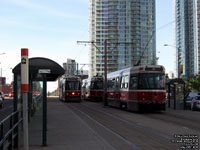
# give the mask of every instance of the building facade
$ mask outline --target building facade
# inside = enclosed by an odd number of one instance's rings
[[[72,75],[70,76],[75,75],[77,68],[77,64],[75,60],[71,59],[67,59],[67,62],[62,64],[64,65],[62,66],[67,65],[63,68],[65,68],[66,72],[65,74],[68,75]]]
[[[92,76],[99,74],[99,75],[103,75],[104,71],[104,45],[105,39],[107,42],[107,64],[108,72],[116,71],[123,67],[136,65],[141,57],[141,64],[156,64],[156,37],[155,30],[156,26],[155,5],[155,0],[90,0],[90,26],[89,35],[90,41],[94,42],[90,47],[89,58],[90,64],[89,75]]]
[[[173,0],[174,10],[174,16],[175,24],[174,22],[175,36],[176,56],[176,75],[180,77],[180,76],[191,77],[192,75],[196,75],[200,70],[200,63],[199,58],[200,54],[199,50],[200,46],[199,39],[200,34],[199,33],[200,20],[199,15],[200,15],[199,4],[200,4],[199,0]]]

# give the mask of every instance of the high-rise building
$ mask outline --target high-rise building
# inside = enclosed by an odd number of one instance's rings
[[[65,66],[67,67],[63,67],[66,69],[66,73],[64,74],[69,75],[75,75],[76,70],[76,66],[77,64],[75,60],[71,59],[67,59],[67,62],[63,64],[67,65]]]
[[[90,0],[90,31],[89,29],[90,41],[95,42],[90,47],[89,57],[90,61],[90,68],[89,72],[90,76],[98,75],[103,75],[104,71],[104,41],[107,40],[107,64],[108,72],[116,71],[126,66],[131,66],[136,65],[142,55],[141,64],[156,64],[156,38],[155,29],[156,25],[155,6],[155,0]],[[123,44],[128,43],[130,44]]]
[[[175,36],[176,57],[176,72],[177,76],[182,76],[189,77],[196,74],[200,71],[200,58],[199,60],[200,52],[200,33],[199,29],[200,25],[200,10],[199,8],[200,4],[199,0],[173,0],[174,10],[174,16],[175,24],[174,22]]]

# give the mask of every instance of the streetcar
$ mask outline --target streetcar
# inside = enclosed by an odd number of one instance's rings
[[[159,65],[145,65],[141,66],[136,66],[124,69],[110,73],[107,76],[108,87],[107,90],[107,97],[108,105],[121,108],[126,108],[127,110],[134,111],[139,111],[148,108],[155,110],[165,110],[166,100],[165,79],[165,69],[163,66]]]
[[[85,78],[82,82],[82,98],[85,99],[92,101],[102,101],[103,99],[104,94],[103,83],[104,81],[102,76],[94,76],[94,77],[86,79]]]
[[[60,78],[59,87],[59,98],[61,101],[70,102],[81,102],[81,79],[79,77],[75,76],[63,76]]]

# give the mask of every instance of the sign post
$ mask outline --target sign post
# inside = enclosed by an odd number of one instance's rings
[[[24,150],[29,150],[29,146],[28,129],[28,99],[29,83],[29,68],[28,53],[28,49],[26,48],[22,48],[21,51],[21,90],[22,94],[23,108],[23,138]]]
[[[42,75],[43,81],[43,123],[42,127],[43,125],[42,140],[42,146],[47,146],[47,94],[46,96],[47,90],[47,74],[50,74],[51,72],[51,70],[49,69],[40,69],[39,68],[38,73]]]

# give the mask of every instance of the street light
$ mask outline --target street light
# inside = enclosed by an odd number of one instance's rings
[[[164,44],[164,46],[171,46],[171,47],[174,47],[178,49],[178,78],[180,78],[180,74],[181,74],[180,69],[182,70],[182,66],[180,66],[181,65],[181,50],[180,47],[174,45],[170,45],[170,44]],[[181,68],[180,68],[181,67]]]
[[[0,83],[1,89],[2,90],[3,90],[2,77],[2,67],[1,69],[1,75],[0,73],[1,77]],[[0,55],[3,55],[7,53],[5,53],[0,53]]]

